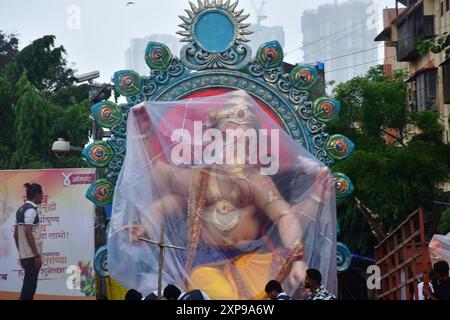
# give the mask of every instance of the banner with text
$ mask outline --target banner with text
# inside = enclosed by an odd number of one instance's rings
[[[21,266],[13,236],[16,210],[25,202],[25,183],[39,183],[44,189],[44,198],[42,204],[38,206],[43,244],[42,267],[40,271],[36,295],[43,298],[60,297],[77,297],[93,298],[95,294],[93,259],[95,250],[94,237],[95,211],[92,203],[85,198],[85,193],[95,177],[93,169],[56,169],[54,170],[34,170],[0,171],[0,299],[17,298],[22,286],[24,272]]]

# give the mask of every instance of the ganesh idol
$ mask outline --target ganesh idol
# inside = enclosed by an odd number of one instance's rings
[[[126,286],[150,292],[156,289],[158,272],[161,272],[165,284],[173,283],[185,290],[200,289],[212,299],[223,300],[265,299],[264,289],[267,282],[273,279],[280,281],[291,295],[295,295],[302,290],[306,269],[312,267],[320,269],[326,286],[332,291],[336,289],[335,218],[334,184],[328,169],[305,150],[284,131],[281,125],[245,92],[237,91],[217,96],[172,102],[148,102],[132,108],[128,120],[127,153],[115,192],[109,243],[109,270],[114,279]],[[159,240],[162,232],[165,242],[185,248],[185,250],[166,250],[163,269],[158,271],[158,250],[141,241],[145,239]],[[174,139],[174,132],[181,129],[190,134],[190,139]],[[261,159],[270,159],[276,162],[277,171],[263,170],[274,165]],[[205,134],[195,134],[200,122]],[[174,154],[189,161],[174,161]],[[215,161],[205,161],[205,154],[209,154]]]

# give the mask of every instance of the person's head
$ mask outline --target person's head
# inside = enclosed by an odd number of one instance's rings
[[[319,270],[310,268],[306,271],[305,284],[305,288],[310,289],[315,289],[321,286],[322,277],[321,274]]]
[[[181,294],[181,290],[176,286],[172,284],[166,286],[163,292],[164,297],[168,300],[177,300]]]
[[[428,274],[428,276],[431,282],[432,281],[435,279],[436,279],[436,272],[433,270],[431,270]]]
[[[279,294],[283,292],[281,284],[277,281],[275,280],[271,280],[266,284],[265,289],[266,294],[273,300],[276,299]]]
[[[437,262],[433,265],[433,269],[436,274],[436,276],[437,280],[441,282],[446,281],[447,278],[448,280],[449,274],[449,265],[446,261],[442,260]]]
[[[142,300],[142,294],[136,290],[135,289],[131,289],[126,293],[125,298],[125,300]]]
[[[43,199],[43,190],[41,185],[35,183],[33,184],[26,183],[24,186],[26,189],[26,196],[27,200],[31,201],[36,204],[41,204]]]

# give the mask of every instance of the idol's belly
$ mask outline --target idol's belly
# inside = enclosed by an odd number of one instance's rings
[[[215,206],[210,206],[205,209],[201,238],[204,243],[216,246],[239,246],[256,239],[260,236],[261,224],[260,220],[257,217],[257,211],[255,205],[250,205],[242,208],[238,208],[232,212],[224,214],[217,211]]]

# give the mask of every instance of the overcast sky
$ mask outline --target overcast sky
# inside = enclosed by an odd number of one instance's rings
[[[58,44],[62,44],[66,48],[69,62],[75,63],[75,67],[82,74],[96,69],[101,71],[103,81],[110,79],[114,71],[123,69],[125,65],[125,58],[124,54],[132,38],[140,38],[154,34],[173,34],[180,29],[178,25],[180,21],[177,15],[184,15],[184,9],[189,7],[188,0],[132,0],[136,5],[126,6],[127,0],[0,0],[0,29],[9,33],[17,33],[21,41],[20,46],[25,46],[35,39],[47,34],[55,34]],[[332,3],[336,0],[267,0],[264,9],[264,14],[270,17],[262,23],[268,26],[281,25],[284,29],[286,38],[285,53],[301,45],[301,15],[304,10],[317,8],[321,4]],[[250,23],[255,21],[255,11],[251,0],[241,0],[239,6],[252,15],[249,19]],[[381,10],[387,6],[393,7],[396,0],[373,0],[374,4]],[[298,50],[288,56],[285,60],[292,63],[301,62],[302,52]],[[80,24],[78,29],[76,21],[72,19],[78,10],[80,14]],[[252,0],[258,8],[263,0]]]

